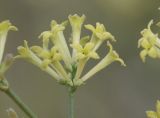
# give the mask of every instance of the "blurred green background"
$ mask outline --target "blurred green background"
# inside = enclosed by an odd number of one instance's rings
[[[94,25],[97,21],[103,23],[112,34],[116,37],[117,41],[114,45],[115,48],[126,62],[127,66],[126,68],[122,67],[116,62],[96,75],[77,91],[76,98],[76,118],[146,118],[145,111],[150,109],[154,109],[155,103],[157,99],[160,99],[160,60],[155,60],[147,58],[147,63],[143,64],[139,57],[139,49],[137,49],[137,41],[140,37],[140,31],[145,28],[150,20],[153,19],[157,22],[159,20],[160,12],[158,8],[160,5],[160,0],[0,0],[0,21],[8,19],[19,28],[19,32],[10,32],[8,38],[5,53],[12,53],[16,54],[16,47],[22,44],[24,40],[28,40],[31,45],[39,42],[37,38],[42,31],[49,29],[50,20],[54,19],[60,22],[66,20],[69,14],[85,14],[87,18],[85,24],[90,23]],[[36,67],[22,60],[15,61],[15,63],[6,75],[11,86],[24,101],[38,114],[39,118],[67,118],[67,105],[68,101],[66,88],[62,86],[58,85],[56,81]],[[11,99],[7,97],[4,93],[0,92],[0,118],[7,118],[7,114],[5,110],[10,107],[14,108],[22,118],[24,115],[20,109],[15,105]],[[100,50],[103,57],[106,52],[104,45]],[[86,70],[91,67],[96,63],[92,60],[88,65]],[[69,38],[70,34],[65,38]]]

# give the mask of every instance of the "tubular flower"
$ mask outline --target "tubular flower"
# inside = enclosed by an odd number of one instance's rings
[[[82,15],[81,17],[76,14],[74,15],[69,15],[68,19],[69,18],[70,25],[71,23],[72,31],[72,42],[75,43],[79,43],[80,39],[81,30],[83,23],[85,19],[85,15]]]
[[[96,24],[96,27],[93,26],[89,24],[84,26],[86,27],[85,28],[93,32],[91,40],[91,42],[95,43],[95,47],[94,50],[97,50],[103,42],[103,41],[107,40],[116,41],[114,37],[111,33],[107,32],[103,24],[100,24],[98,21]]]
[[[0,23],[0,64],[2,61],[3,55],[6,41],[7,35],[9,30],[17,31],[17,28],[10,23],[11,22],[7,20]]]
[[[68,18],[72,28],[71,41],[74,45],[78,45],[80,41],[81,29],[85,19],[85,15],[79,16],[76,14],[74,15],[69,15]],[[72,56],[73,57],[72,61],[76,61],[76,59],[77,53],[75,49],[73,47]]]
[[[112,63],[116,61],[120,62],[122,66],[126,66],[123,60],[119,57],[118,53],[114,50],[113,49],[112,45],[108,42],[107,41],[107,45],[109,48],[110,49],[108,54],[96,65],[85,75],[81,78],[84,82],[85,81],[101,70],[103,69]]]
[[[64,62],[67,68],[71,68],[71,57],[66,41],[63,34],[63,30],[65,29],[66,22],[60,23],[62,24],[57,24],[57,22],[53,20],[52,22],[51,20],[51,29],[50,31],[46,31],[42,33],[41,32],[40,39],[42,36],[43,40],[43,43],[44,47],[47,47],[49,39],[51,39],[52,43],[58,48],[58,51],[63,55],[61,55]]]
[[[46,72],[53,77],[58,80],[60,79],[60,76],[50,67],[47,65],[46,67],[46,61],[44,61],[37,56],[28,46],[28,45],[27,41],[24,41],[24,46],[20,46],[17,48],[18,50],[19,55],[15,57],[18,58],[22,58],[26,59],[26,60],[42,69],[42,70]]]
[[[146,58],[146,56],[148,56],[152,58],[160,58],[160,39],[158,38],[158,34],[154,34],[151,29],[151,25],[153,24],[153,20],[152,19],[149,23],[147,28],[142,31],[141,32],[142,37],[139,39],[138,43],[138,47],[142,47],[144,49],[140,52],[140,56],[143,62],[145,62]]]
[[[8,88],[8,83],[4,78],[4,74],[9,68],[12,64],[13,60],[13,56],[10,54],[9,53],[3,61],[2,62],[3,56],[4,51],[7,38],[8,31],[13,30],[13,31],[17,31],[17,28],[10,23],[11,22],[7,20],[0,23],[0,84],[1,82],[0,87],[0,89],[3,90]]]
[[[146,114],[148,118],[160,118],[160,101],[158,100],[157,99],[156,107],[156,111],[146,111]]]
[[[81,29],[83,28],[83,24],[85,19],[85,15],[79,16],[76,14],[74,15],[69,15],[68,19],[72,29],[70,47],[71,47],[72,55],[71,53],[67,42],[63,33],[63,31],[64,31],[68,21],[63,22],[59,25],[55,20],[51,21],[51,29],[47,31],[42,32],[39,37],[40,38],[42,39],[42,46],[34,46],[28,47],[26,40],[24,43],[24,46],[19,46],[18,49],[19,54],[16,58],[23,58],[42,69],[44,71],[48,73],[62,84],[76,88],[81,85],[85,81],[92,76],[97,72],[109,65],[111,63],[115,61],[119,61],[123,65],[125,65],[122,59],[120,59],[118,55],[112,48],[111,44],[108,41],[108,45],[110,48],[110,50],[107,56],[103,59],[92,69],[85,75],[82,78],[81,75],[85,66],[89,59],[101,59],[96,51],[102,43],[106,40],[110,39],[114,41],[115,41],[114,37],[108,31],[107,33],[103,24],[97,23],[96,28],[90,25],[86,26],[87,28],[93,32],[92,37],[88,36],[81,37]]]

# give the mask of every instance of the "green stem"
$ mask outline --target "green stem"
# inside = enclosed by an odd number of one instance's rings
[[[7,91],[4,91],[17,105],[23,110],[25,114],[29,116],[29,118],[38,118],[30,109],[19,97],[15,94],[13,90],[9,89],[5,90]]]
[[[74,92],[71,90],[69,90],[68,94],[69,92],[69,111],[68,118],[74,118]],[[72,89],[72,88],[71,87],[71,89]]]

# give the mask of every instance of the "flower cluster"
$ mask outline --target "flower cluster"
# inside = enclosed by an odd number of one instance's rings
[[[146,111],[147,117],[150,118],[160,118],[160,101],[158,100],[156,104],[156,111]]]
[[[26,40],[25,42],[24,40],[24,46],[19,46],[18,49],[19,54],[16,58],[23,58],[42,69],[44,71],[51,75],[54,78],[61,83],[69,86],[74,87],[80,86],[83,82],[90,78],[96,73],[103,69],[110,64],[115,61],[119,61],[124,67],[125,65],[123,61],[112,47],[110,41],[115,41],[114,37],[111,33],[107,32],[103,24],[97,23],[96,22],[96,27],[93,26],[89,24],[84,26],[86,29],[91,31],[92,32],[92,36],[91,37],[87,36],[82,37],[81,35],[81,31],[85,19],[85,15],[79,16],[75,14],[76,15],[69,15],[68,20],[63,22],[59,25],[55,20],[51,21],[51,29],[47,31],[42,32],[39,37],[42,41],[43,42],[42,46],[33,46],[29,47]],[[107,42],[107,47],[110,49],[107,55],[96,65],[92,68],[89,72],[82,76],[82,73],[84,68],[86,64],[89,59],[100,59],[100,57],[96,52],[103,42]],[[69,22],[70,23],[72,30],[69,46],[68,47],[68,42],[66,42],[63,31],[64,31],[66,26]],[[70,46],[72,50],[71,49],[71,52],[69,47]]]
[[[140,56],[143,62],[145,62],[146,58],[146,56],[148,56],[152,58],[160,58],[160,40],[158,36],[158,34],[154,34],[151,29],[151,25],[153,24],[153,20],[152,19],[149,23],[147,28],[142,31],[141,32],[142,37],[139,39],[138,43],[138,47],[142,47],[144,49],[140,52]]]

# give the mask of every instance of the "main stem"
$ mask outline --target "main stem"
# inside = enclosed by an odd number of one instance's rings
[[[74,91],[70,90],[73,88],[70,88],[68,92],[69,94],[69,109],[68,118],[74,118]]]
[[[38,118],[32,111],[31,109],[30,111],[30,109],[19,97],[15,94],[13,90],[9,89],[4,92],[19,106],[29,118]]]

